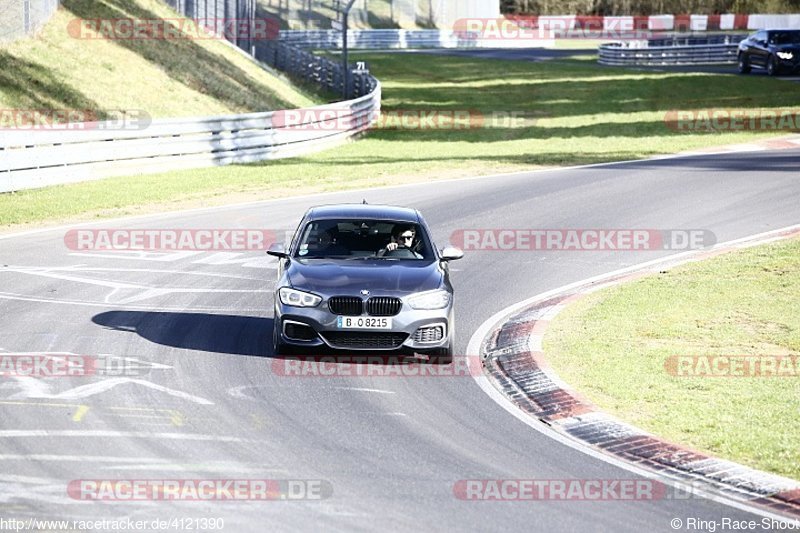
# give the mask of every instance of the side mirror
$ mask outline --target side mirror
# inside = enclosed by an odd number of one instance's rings
[[[457,260],[463,258],[464,254],[462,250],[458,248],[454,247],[448,246],[441,251],[440,257],[442,261],[448,261]]]
[[[274,256],[280,258],[288,258],[288,254],[286,251],[283,243],[273,243],[269,248],[266,253],[269,255]]]

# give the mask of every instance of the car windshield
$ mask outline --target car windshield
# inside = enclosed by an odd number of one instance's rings
[[[770,34],[770,43],[773,44],[783,45],[788,44],[800,44],[800,31],[785,31],[783,32],[774,32]]]
[[[346,259],[350,260],[369,259],[404,260],[428,260],[434,257],[432,246],[424,230],[420,225],[403,221],[381,220],[327,219],[309,222],[303,230],[294,257],[306,259]]]

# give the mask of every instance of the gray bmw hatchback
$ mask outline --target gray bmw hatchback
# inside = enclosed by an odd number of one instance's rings
[[[454,342],[453,288],[449,278],[448,262],[463,257],[463,252],[456,248],[436,249],[425,221],[416,209],[362,204],[345,204],[310,208],[304,215],[287,248],[282,244],[273,244],[267,253],[279,258],[278,280],[274,297],[274,319],[273,348],[275,354],[315,354],[325,349],[386,353],[394,351],[427,354],[440,364],[451,361]]]

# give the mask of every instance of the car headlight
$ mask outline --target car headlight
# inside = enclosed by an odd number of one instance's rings
[[[316,295],[286,287],[284,287],[279,289],[279,294],[280,300],[284,305],[298,307],[315,307],[320,304],[322,298]]]
[[[792,52],[777,52],[777,56],[781,59],[786,60],[790,60],[794,57]]]
[[[417,294],[408,298],[408,303],[413,309],[422,310],[427,310],[440,309],[448,306],[450,302],[450,295],[447,291],[441,290],[435,290]]]

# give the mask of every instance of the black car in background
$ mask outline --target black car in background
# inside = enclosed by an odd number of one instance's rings
[[[784,72],[800,70],[800,30],[761,30],[749,36],[740,42],[738,52],[738,71],[743,74],[750,72],[752,67],[764,68],[771,77]]]

